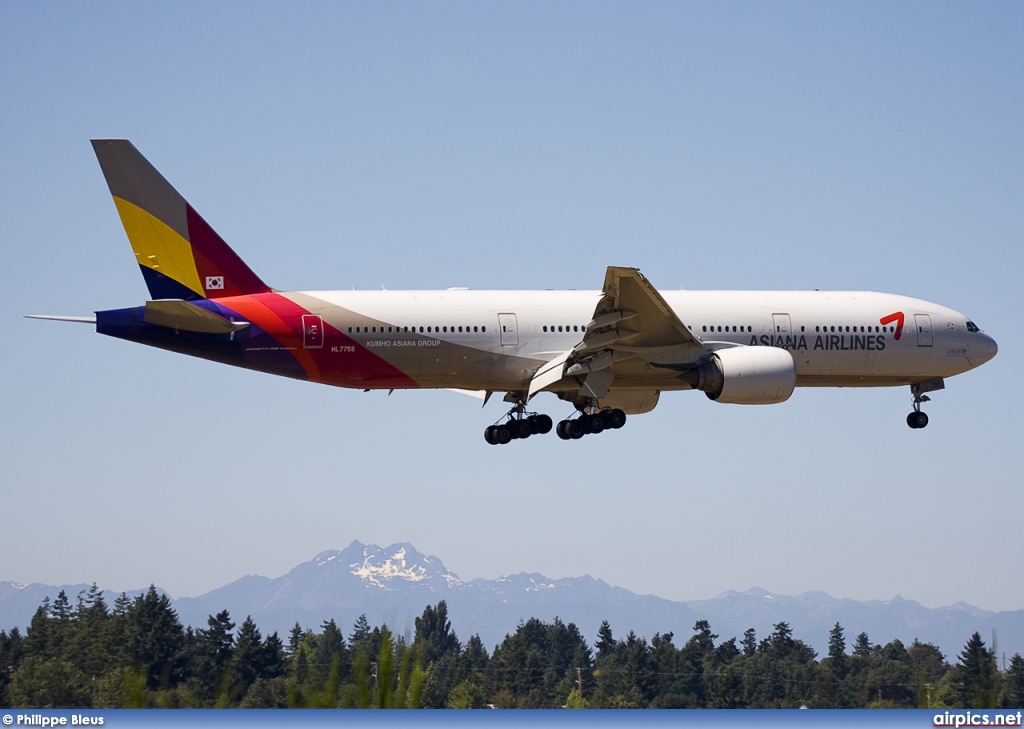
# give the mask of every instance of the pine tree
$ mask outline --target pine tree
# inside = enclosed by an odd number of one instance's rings
[[[222,705],[231,698],[231,677],[229,669],[233,653],[234,640],[232,632],[235,627],[227,610],[223,610],[215,616],[209,616],[206,629],[197,631],[196,636],[195,659],[193,666],[193,674],[198,680],[201,687],[200,698],[208,701],[215,700]]]
[[[822,697],[825,706],[832,708],[845,708],[848,704],[846,694],[844,690],[844,683],[849,671],[849,659],[845,652],[846,648],[843,627],[837,622],[829,633],[829,646],[827,662],[823,661],[823,674]]]
[[[755,655],[758,646],[756,636],[755,628],[748,628],[744,633],[743,638],[741,643],[743,655],[747,656],[751,656]]]
[[[783,621],[774,625],[773,633],[766,640],[763,644],[765,649],[778,659],[786,659],[794,649],[794,641],[792,637],[792,630],[787,622]]]
[[[1024,659],[1018,652],[1011,657],[1009,666],[1004,677],[1004,708],[1018,708],[1024,706]]]
[[[692,637],[684,649],[680,650],[673,644],[673,632],[657,633],[651,639],[649,650],[649,660],[654,682],[651,708],[695,708],[701,705],[698,698],[700,690],[700,665],[702,652],[697,645],[697,636]]]
[[[959,660],[961,665],[960,678],[957,688],[962,705],[974,708],[998,708],[998,673],[994,655],[985,645],[978,632],[974,632],[961,653]]]
[[[446,601],[442,600],[435,607],[427,606],[421,616],[415,619],[415,633],[414,644],[419,652],[423,665],[430,665],[448,653],[458,653],[461,649],[457,636],[452,630],[451,624],[447,616],[447,608]]]
[[[41,658],[53,657],[55,653],[50,647],[56,643],[51,637],[52,629],[50,605],[50,600],[47,595],[34,613],[27,631],[24,647],[26,655]]]
[[[263,648],[263,663],[262,677],[270,679],[279,677],[284,675],[286,667],[286,653],[284,645],[276,632],[274,632],[265,640]]]
[[[869,637],[865,632],[861,632],[856,639],[852,655],[865,658],[871,657],[873,653],[873,649]]]
[[[5,702],[6,687],[13,673],[23,658],[24,641],[18,627],[13,627],[9,635],[5,631],[0,631],[0,706],[8,706]]]
[[[349,647],[353,654],[369,649],[372,636],[372,632],[365,614],[361,614],[357,620],[349,637]]]
[[[105,601],[97,585],[94,582],[88,590],[79,595],[74,617],[75,624],[69,652],[73,663],[90,679],[97,679],[110,665],[110,653],[108,644],[107,623],[110,617]]]
[[[336,626],[336,622],[332,619],[323,623],[321,632],[316,638],[316,650],[314,656],[317,683],[325,690],[326,694],[324,700],[328,706],[336,706],[339,698],[338,689],[342,683],[348,680],[349,652],[340,629]]]
[[[603,656],[610,655],[615,650],[616,642],[614,638],[608,620],[603,620],[598,632],[598,639],[595,645],[598,660]]]
[[[843,628],[837,621],[829,634],[829,647],[828,656],[830,661],[829,666],[831,672],[837,680],[842,681],[846,677],[849,667],[847,656],[845,651],[846,647]]]
[[[152,690],[169,687],[177,683],[180,678],[181,667],[180,663],[181,653],[184,646],[184,631],[166,595],[157,593],[152,584],[146,593],[135,598],[125,616],[125,641],[129,659],[135,668],[145,673],[147,687]]]
[[[253,683],[264,674],[267,666],[266,660],[267,656],[261,634],[249,615],[241,625],[235,638],[229,679],[230,684],[227,692],[229,700],[233,703],[246,694]]]
[[[108,619],[105,624],[105,631],[104,642],[107,647],[108,657],[112,666],[126,666],[130,661],[128,650],[127,623],[127,616],[132,602],[123,591],[116,599]]]
[[[289,639],[287,651],[289,657],[294,657],[300,644],[308,633],[300,625],[297,621],[289,633]]]

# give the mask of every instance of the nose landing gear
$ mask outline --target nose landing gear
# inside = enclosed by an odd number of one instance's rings
[[[921,410],[921,404],[925,402],[929,402],[930,398],[923,393],[944,389],[944,381],[941,379],[918,383],[910,385],[913,396],[913,411],[907,417],[906,421],[909,427],[913,429],[920,429],[926,427],[929,421],[928,415]]]

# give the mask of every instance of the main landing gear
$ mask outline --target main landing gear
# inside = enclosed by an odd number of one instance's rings
[[[552,419],[546,414],[534,414],[524,417],[519,413],[517,418],[514,411],[508,414],[509,420],[502,424],[491,425],[484,430],[484,438],[490,445],[504,445],[515,439],[524,439],[536,434],[546,434],[552,429],[553,423]]]
[[[489,426],[483,431],[486,442],[492,445],[504,445],[516,439],[524,439],[536,434],[545,434],[551,431],[554,421],[546,414],[536,414],[526,415],[515,407],[507,414],[505,422]],[[608,429],[619,429],[626,423],[626,415],[621,409],[607,409],[602,411],[584,412],[577,417],[560,421],[555,429],[559,437],[564,440],[578,439],[588,434],[596,434]]]
[[[621,409],[610,409],[597,412],[583,413],[578,417],[561,421],[556,427],[556,433],[562,440],[578,439],[589,434],[596,434],[608,429],[617,429],[623,427],[626,421],[626,415]]]

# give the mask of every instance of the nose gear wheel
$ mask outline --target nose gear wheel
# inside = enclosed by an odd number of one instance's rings
[[[909,427],[913,429],[920,429],[926,427],[929,421],[928,415],[921,410],[922,403],[929,402],[930,398],[924,393],[945,388],[942,379],[921,383],[916,383],[911,385],[911,390],[913,397],[913,411],[907,417],[906,421]]]

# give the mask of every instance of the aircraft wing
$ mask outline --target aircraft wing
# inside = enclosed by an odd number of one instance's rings
[[[602,297],[595,310],[594,319],[587,327],[584,344],[607,335],[607,327],[615,326],[619,335],[613,343],[631,348],[660,348],[701,344],[700,340],[687,328],[653,285],[635,268],[608,266],[606,273]],[[604,321],[609,321],[609,325],[601,326]]]
[[[653,285],[635,268],[609,266],[606,271],[603,294],[596,307],[593,320],[587,325],[583,340],[573,351],[574,356],[566,370],[568,376],[586,376],[580,395],[602,398],[616,379],[642,381],[656,374],[655,370],[662,368],[678,369],[696,363],[702,352],[704,344],[682,321]]]
[[[635,268],[608,266],[602,296],[595,308],[593,319],[586,327],[582,341],[572,350],[556,357],[538,371],[529,387],[529,397],[564,377],[576,379],[580,400],[605,398],[616,381],[628,381],[634,389],[653,377],[664,376],[664,368],[676,370],[685,368],[697,362],[704,348],[702,340],[692,333],[652,284]]]

